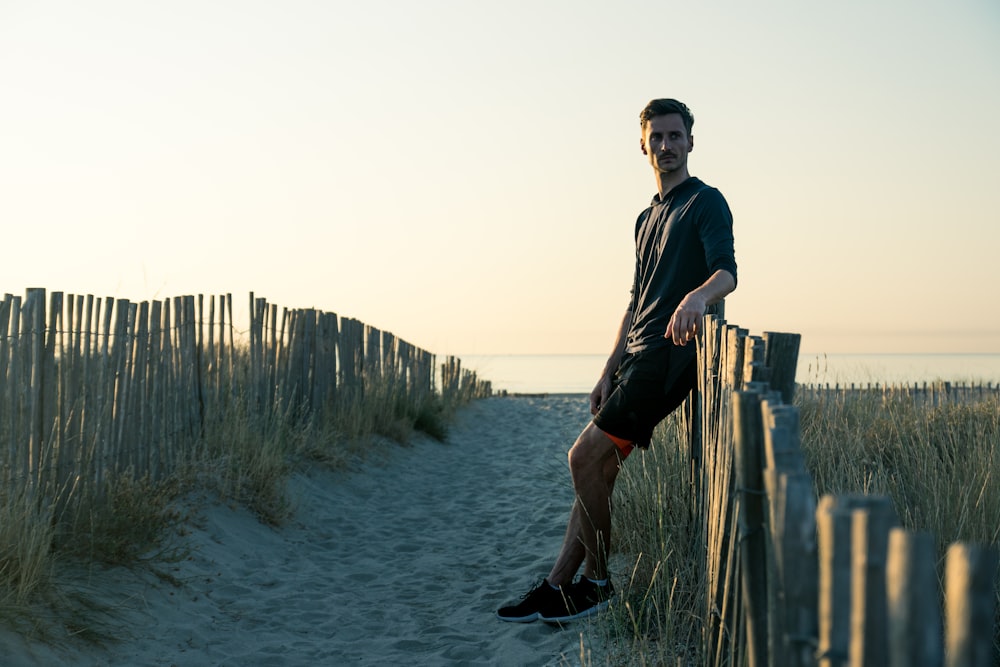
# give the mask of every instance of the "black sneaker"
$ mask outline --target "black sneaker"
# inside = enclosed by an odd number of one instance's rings
[[[539,613],[539,619],[548,623],[562,623],[586,617],[606,609],[615,591],[609,579],[603,587],[581,576],[579,580],[564,589],[565,594],[560,604],[554,609],[549,609]]]
[[[554,588],[544,579],[522,597],[518,604],[502,607],[495,613],[500,620],[511,622],[526,623],[535,621],[543,614],[557,614],[561,608],[565,608],[564,597],[565,588]]]

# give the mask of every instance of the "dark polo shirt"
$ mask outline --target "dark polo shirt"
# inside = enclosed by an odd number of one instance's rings
[[[736,279],[737,271],[734,250],[732,214],[723,195],[697,178],[691,177],[667,193],[663,199],[657,193],[649,207],[640,214],[635,227],[636,249],[636,263],[631,300],[632,324],[628,334],[626,352],[632,352],[673,344],[663,336],[671,316],[684,296],[701,285],[720,268],[727,271]],[[695,346],[689,344],[683,348],[693,357]]]

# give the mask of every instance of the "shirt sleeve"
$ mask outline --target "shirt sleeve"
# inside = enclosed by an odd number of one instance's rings
[[[638,239],[641,226],[650,213],[652,208],[646,208],[638,217],[635,224],[634,236],[636,241],[636,256],[632,282],[627,312],[635,312],[636,308],[636,301],[638,297],[639,290],[638,286],[640,265],[638,254]]]
[[[698,228],[705,254],[705,261],[711,275],[720,270],[727,270],[737,281],[737,266],[735,258],[732,213],[723,195],[716,189],[710,188],[698,195],[702,199],[698,221]]]

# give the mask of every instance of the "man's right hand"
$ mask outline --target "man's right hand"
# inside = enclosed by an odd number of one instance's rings
[[[608,377],[602,376],[590,395],[590,408],[592,416],[596,414],[610,395],[612,388],[612,383]]]

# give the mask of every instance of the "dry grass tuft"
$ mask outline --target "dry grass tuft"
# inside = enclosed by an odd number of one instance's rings
[[[115,476],[105,483],[105,495],[79,500],[71,517],[59,524],[59,529],[52,543],[54,552],[61,558],[96,563],[109,566],[133,564],[139,562],[165,559],[173,550],[170,539],[175,533],[170,529],[179,527],[186,517],[176,504],[184,487],[178,478],[173,477],[158,482],[147,478],[135,479],[127,473]]]
[[[592,647],[584,664],[655,665],[698,664],[704,582],[697,544],[697,527],[692,521],[693,501],[690,484],[691,465],[686,436],[677,417],[671,417],[658,427],[649,450],[634,452],[622,469],[616,484],[613,529],[615,554],[612,558],[612,574],[618,588],[608,612],[600,617],[601,622],[592,626],[597,642],[606,652],[596,661]]]
[[[216,493],[222,500],[247,507],[268,525],[278,525],[291,513],[291,505],[285,493],[287,479],[293,468],[293,458],[299,446],[299,439],[308,429],[308,424],[304,423],[301,431],[296,431],[295,425],[298,421],[294,415],[282,415],[276,418],[265,418],[250,413],[247,400],[235,399],[225,410],[207,425],[202,451],[193,461],[186,474],[194,486]]]
[[[1000,514],[1000,404],[996,398],[964,403],[924,406],[905,396],[885,397],[879,392],[862,392],[852,396],[832,396],[828,399],[804,399],[800,401],[803,450],[818,493],[868,493],[889,495],[904,527],[936,534],[941,547],[959,540],[982,544],[1000,544],[1000,529],[995,520]]]
[[[38,499],[29,486],[15,483],[0,490],[0,618],[4,609],[17,608],[28,602],[36,592],[50,580],[53,564],[51,549],[54,533],[54,506]]]

